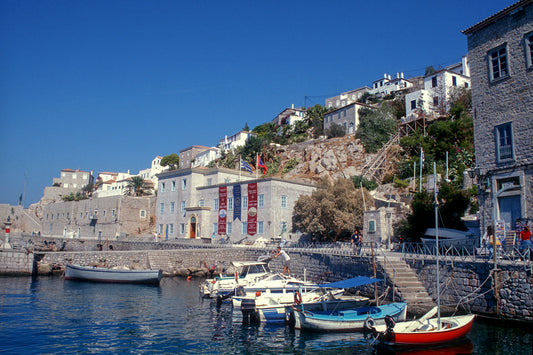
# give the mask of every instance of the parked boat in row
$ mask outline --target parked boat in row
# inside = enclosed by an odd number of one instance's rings
[[[148,270],[126,269],[111,268],[90,266],[84,266],[71,264],[67,264],[65,268],[65,280],[85,281],[111,283],[122,283],[149,284],[158,285],[162,277],[162,270]]]

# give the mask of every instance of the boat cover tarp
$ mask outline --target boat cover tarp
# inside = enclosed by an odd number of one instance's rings
[[[343,280],[325,284],[320,284],[316,286],[327,288],[350,288],[357,287],[381,281],[381,279],[373,278],[363,276],[359,276],[354,278]]]

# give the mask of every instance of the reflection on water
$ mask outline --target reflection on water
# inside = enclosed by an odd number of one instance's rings
[[[99,284],[65,281],[59,277],[0,277],[0,352],[11,354],[24,354],[121,353],[143,354],[148,353],[200,353],[205,354],[232,353],[291,354],[295,353],[346,354],[454,354],[458,353],[487,354],[531,354],[532,335],[528,330],[488,325],[477,320],[466,342],[443,348],[424,349],[408,349],[394,352],[387,349],[375,350],[372,345],[372,337],[363,333],[347,333],[335,334],[305,333],[283,326],[247,326],[242,324],[242,317],[239,310],[234,310],[229,302],[217,307],[214,301],[199,298],[199,280],[189,282],[176,278],[164,278],[160,286]]]

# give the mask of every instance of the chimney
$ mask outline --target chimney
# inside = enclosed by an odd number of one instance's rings
[[[402,80],[404,77],[404,73],[402,72],[400,73]]]
[[[397,79],[401,78],[400,77],[400,73],[398,71],[397,73]]]
[[[292,104],[292,109],[294,109],[294,104]]]

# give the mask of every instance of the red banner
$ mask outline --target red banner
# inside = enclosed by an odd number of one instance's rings
[[[257,183],[248,184],[248,207],[247,228],[247,234],[252,236],[257,233]]]
[[[222,235],[226,233],[226,228],[227,206],[227,187],[219,187],[219,207],[218,216],[219,214],[218,223],[218,235]]]

